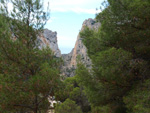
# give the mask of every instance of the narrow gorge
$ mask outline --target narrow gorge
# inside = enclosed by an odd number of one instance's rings
[[[62,75],[66,77],[73,77],[75,74],[75,70],[77,67],[77,57],[80,56],[81,58],[82,63],[84,63],[86,67],[91,68],[91,61],[87,54],[87,50],[83,43],[82,42],[82,37],[80,37],[80,34],[78,34],[76,42],[74,47],[70,53],[66,54],[61,54],[61,52],[59,48],[58,49],[57,36],[57,32],[54,32],[50,30],[46,29],[45,29],[42,35],[38,38],[40,43],[40,48],[45,47],[47,46],[51,48],[54,53],[55,56],[58,57],[62,57],[62,58],[64,62],[61,71],[62,69]],[[82,25],[81,31],[83,31],[85,27],[87,27],[91,29],[96,30],[99,28],[100,24],[101,23],[97,23],[95,19],[88,18],[90,19],[85,20]]]

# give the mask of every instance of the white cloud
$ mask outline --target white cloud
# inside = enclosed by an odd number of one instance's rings
[[[99,12],[101,11],[96,11],[96,7],[95,7],[97,4],[98,8],[102,0],[45,0],[44,5],[46,8],[48,1],[50,5],[51,12],[71,12],[80,13],[95,14],[98,12]]]
[[[46,0],[49,1],[51,5],[57,6],[61,6],[64,5],[62,6],[67,5],[72,5],[70,6],[77,5],[81,5],[79,6],[83,5],[81,6],[86,5],[88,5],[92,3],[97,3],[101,0]]]
[[[99,11],[101,10],[91,9],[81,8],[75,7],[77,8],[64,8],[66,9],[62,8],[54,8],[50,11],[55,12],[68,12],[81,13],[94,14],[101,12]]]

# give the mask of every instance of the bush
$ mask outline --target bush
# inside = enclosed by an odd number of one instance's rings
[[[57,104],[55,109],[55,113],[82,113],[81,108],[75,104],[75,102],[69,99],[66,100],[66,101],[60,104]]]

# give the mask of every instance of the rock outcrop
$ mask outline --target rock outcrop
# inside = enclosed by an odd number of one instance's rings
[[[83,43],[82,42],[82,38],[80,37],[80,33],[77,37],[77,40],[75,44],[75,46],[69,54],[62,54],[61,56],[61,53],[58,47],[57,38],[57,32],[52,32],[51,30],[45,29],[43,33],[42,33],[40,37],[38,37],[38,43],[40,44],[39,48],[45,47],[47,46],[51,48],[54,53],[56,57],[62,57],[62,58],[64,61],[64,66],[63,64],[61,71],[62,69],[62,75],[66,76],[67,77],[71,77],[75,75],[75,70],[77,67],[77,58],[79,55],[82,62],[83,63],[84,63],[86,67],[90,69],[91,67],[91,61],[87,54],[87,50]],[[88,19],[84,21],[82,25],[81,31],[84,30],[85,27],[89,27],[91,29],[96,30],[100,27],[100,23],[97,23],[95,19]]]
[[[63,54],[62,57],[64,61],[64,65],[62,71],[63,69],[63,75],[68,76],[66,77],[71,77],[75,75],[75,70],[77,66],[77,59],[78,55],[80,56],[82,63],[84,63],[86,67],[91,68],[91,61],[87,54],[87,50],[83,43],[82,42],[82,38],[80,37],[80,33],[77,37],[77,39],[74,49],[68,54]],[[84,30],[85,27],[89,27],[91,29],[96,30],[100,27],[100,23],[97,23],[96,20],[92,19],[89,19],[84,21],[82,26],[81,31]]]
[[[61,57],[61,53],[58,47],[57,38],[57,32],[52,32],[51,30],[45,29],[41,35],[42,36],[38,37],[38,42],[40,46],[38,47],[41,48],[42,48],[47,46],[51,48],[54,53],[55,56],[57,57]]]

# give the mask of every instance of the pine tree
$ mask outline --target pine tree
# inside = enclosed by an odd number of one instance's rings
[[[44,12],[42,8],[42,2],[39,0],[12,0],[13,7],[13,11],[8,15],[2,11],[6,11],[6,9],[2,10],[0,25],[2,26],[0,30],[0,88],[0,99],[1,103],[0,104],[1,112],[5,111],[6,112],[22,112],[20,113],[28,112],[32,112],[36,113],[41,112],[46,112],[49,108],[48,96],[54,96],[54,91],[60,83],[59,74],[59,68],[60,66],[59,59],[55,58],[53,52],[48,48],[39,49],[38,41],[37,37],[41,34],[44,26],[46,22],[49,17],[48,13]],[[2,3],[4,4],[4,0]],[[7,7],[2,7],[5,8]]]
[[[118,113],[122,113],[127,112],[127,109],[130,109],[130,112],[134,112],[132,107],[138,106],[140,101],[144,101],[144,99],[140,99],[137,103],[133,104],[132,99],[134,92],[139,96],[140,93],[133,89],[142,89],[139,84],[144,82],[145,80],[149,79],[149,61],[150,55],[149,57],[150,45],[149,47],[150,39],[150,25],[149,21],[150,17],[149,13],[150,11],[150,4],[149,0],[108,0],[106,3],[105,8],[102,12],[98,14],[96,18],[101,24],[101,26],[97,32],[91,30],[87,28],[81,33],[81,37],[83,38],[83,42],[87,48],[89,57],[92,58],[93,68],[90,74],[87,69],[81,64],[78,65],[77,73],[78,79],[81,85],[84,86],[86,94],[92,105],[93,110],[97,106],[100,112],[105,107],[107,112],[111,112]],[[136,112],[141,112],[141,107],[139,107],[139,111],[137,110]],[[126,103],[130,101],[127,99],[131,99],[130,103],[128,104]],[[146,106],[144,111],[148,111],[147,110]],[[139,88],[135,87],[137,84]],[[143,90],[142,94],[145,95]],[[126,97],[124,102],[124,97]],[[108,107],[110,108],[108,111]],[[126,95],[131,94],[128,96]]]
[[[66,99],[66,101],[64,103],[58,104],[56,106],[55,112],[58,113],[82,113],[81,108],[75,104],[75,102],[69,99]]]
[[[80,88],[77,82],[76,76],[72,77],[70,77],[65,79],[62,83],[61,87],[54,93],[56,93],[55,95],[56,99],[62,102],[63,102],[67,99],[69,99],[73,101],[79,106],[81,107],[82,112],[89,112],[90,110],[90,106],[86,96],[85,95],[84,91],[83,93],[83,88],[81,85]]]

